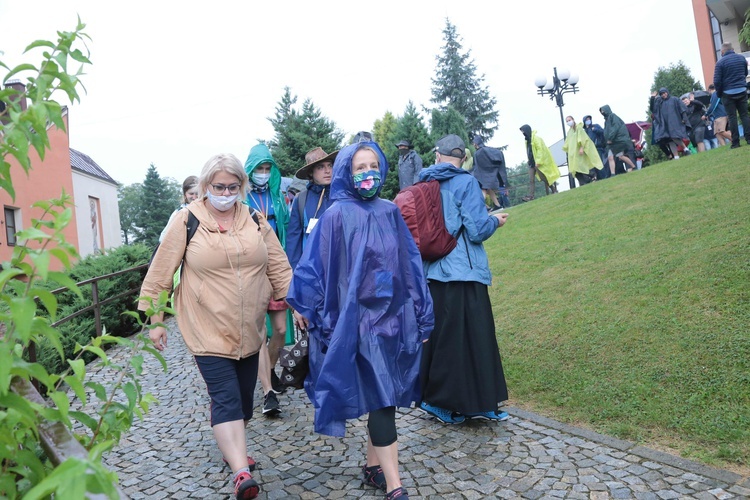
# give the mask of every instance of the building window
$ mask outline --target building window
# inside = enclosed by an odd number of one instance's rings
[[[713,13],[709,9],[709,14],[711,27],[716,59],[718,61],[721,57],[721,48],[723,41],[720,23]]]
[[[17,214],[18,210],[10,207],[5,207],[4,210],[6,231],[7,243],[10,246],[15,246],[17,242],[16,240],[17,224]]]

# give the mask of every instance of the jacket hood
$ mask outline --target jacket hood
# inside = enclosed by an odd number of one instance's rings
[[[352,160],[355,153],[360,149],[366,147],[372,148],[376,152],[379,162],[379,169],[381,178],[380,185],[376,194],[379,195],[385,182],[388,171],[388,163],[383,152],[377,143],[370,141],[362,141],[350,145],[340,150],[334,162],[330,196],[331,200],[340,200],[344,199],[365,200],[355,189],[354,184],[352,170]]]
[[[271,165],[270,176],[267,186],[270,194],[274,209],[274,213],[277,221],[276,228],[277,235],[283,246],[285,240],[286,226],[289,219],[288,209],[281,190],[281,172],[272,155],[268,147],[262,142],[251,148],[244,167],[249,179],[249,189],[253,190],[252,173],[261,164],[268,163]]]
[[[665,87],[663,87],[659,89],[658,94],[661,95],[663,93],[667,93],[669,96],[669,90]]]
[[[419,175],[419,181],[428,181],[433,180],[444,181],[463,174],[471,175],[471,173],[459,167],[457,167],[449,163],[439,163],[422,170]]]
[[[612,114],[611,109],[609,106],[610,105],[604,105],[599,109],[601,114],[606,118],[611,114]]]
[[[530,126],[526,124],[520,127],[520,129],[527,141],[531,139],[532,130]]]

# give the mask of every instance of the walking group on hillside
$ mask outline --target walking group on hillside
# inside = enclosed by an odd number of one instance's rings
[[[405,191],[415,184],[437,186],[434,197],[441,226],[453,243],[441,255],[426,257],[397,206],[378,197],[388,173],[388,163],[379,145],[367,134],[358,135],[354,143],[330,154],[318,147],[310,151],[295,177],[304,183],[290,203],[281,190],[281,170],[264,144],[253,146],[244,165],[231,153],[211,157],[197,178],[188,178],[184,184],[185,203],[174,213],[164,231],[141,289],[140,310],[175,285],[173,303],[180,331],[205,382],[210,400],[210,423],[218,446],[232,473],[236,499],[256,498],[262,488],[252,476],[256,464],[248,453],[245,431],[254,414],[254,392],[259,378],[263,394],[263,415],[280,417],[279,396],[285,389],[274,368],[284,345],[294,342],[295,328],[307,336],[309,371],[303,385],[315,410],[314,431],[333,436],[344,436],[347,421],[367,414],[367,438],[362,469],[362,484],[382,490],[386,499],[409,499],[400,477],[395,408],[415,406],[443,423],[458,424],[468,419],[503,421],[509,416],[499,408],[508,397],[488,291],[492,278],[483,244],[508,219],[505,213],[487,213],[483,191],[492,190],[502,177],[480,181],[461,167],[467,156],[465,143],[453,134],[436,142],[434,165],[423,169],[408,141],[402,141],[399,177]],[[154,315],[150,337],[158,350],[167,348],[168,336],[160,315]],[[487,161],[499,160],[490,153]]]

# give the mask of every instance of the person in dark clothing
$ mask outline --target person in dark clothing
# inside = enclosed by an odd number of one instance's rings
[[[593,123],[592,115],[587,115],[583,117],[584,129],[590,138],[594,143],[603,165],[606,165],[606,141],[604,137],[604,131],[600,125]],[[597,180],[601,180],[609,177],[610,173],[608,168],[596,169]]]
[[[414,151],[414,145],[408,140],[401,140],[396,146],[399,153],[398,167],[399,185],[399,189],[402,190],[416,183],[423,166],[422,158]]]
[[[306,191],[295,197],[290,208],[290,215],[286,238],[286,252],[292,269],[294,269],[302,254],[307,237],[321,216],[332,203],[329,197],[333,162],[338,152],[327,154],[322,148],[318,147],[305,154],[306,165],[296,172],[295,177],[308,181]]]
[[[691,142],[698,152],[705,152],[705,145],[703,141],[705,137],[706,129],[707,112],[705,107],[701,102],[694,99],[693,92],[682,95],[681,100],[685,105],[687,110],[688,120],[691,128],[689,135]]]
[[[633,147],[629,133],[622,119],[611,111],[610,105],[605,105],[600,108],[600,112],[605,119],[604,132],[608,150],[607,155],[611,176],[615,175],[615,157],[627,164],[630,172],[636,168],[634,163],[628,156],[633,153]]]
[[[731,135],[727,129],[728,117],[726,110],[721,102],[721,100],[716,92],[714,84],[710,84],[708,88],[710,95],[710,100],[707,110],[709,118],[713,123],[714,132],[718,142],[719,146],[723,146],[727,143],[731,143]]]
[[[483,140],[480,136],[475,135],[472,142],[476,149],[474,160],[473,174],[479,183],[485,198],[489,196],[492,204],[489,210],[495,210],[503,208],[498,199],[496,192],[503,187],[507,187],[507,174],[504,155],[499,149],[484,146]]]
[[[721,99],[727,113],[731,135],[732,144],[731,148],[740,148],[740,139],[737,115],[738,113],[744,129],[745,140],[750,146],[750,118],[748,114],[747,80],[748,72],[748,63],[745,57],[735,53],[731,43],[723,43],[721,49],[722,56],[715,66],[714,81],[716,92]]]
[[[666,87],[661,87],[658,92],[652,92],[650,100],[650,109],[652,116],[652,142],[658,145],[669,159],[679,159],[679,150],[684,144],[684,139],[688,138],[687,127],[689,122],[686,105],[679,99],[671,95]]]

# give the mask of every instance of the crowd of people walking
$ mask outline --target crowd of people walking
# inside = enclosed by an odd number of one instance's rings
[[[410,191],[415,184],[435,186],[435,213],[452,244],[441,255],[427,257],[396,204],[379,198],[389,170],[385,153],[368,132],[359,132],[351,144],[329,154],[320,147],[311,149],[285,192],[280,169],[266,144],[253,145],[244,164],[231,153],[210,157],[199,175],[184,180],[182,205],[169,217],[141,289],[140,310],[148,310],[161,293],[174,291],[173,304],[181,334],[206,385],[210,401],[210,422],[216,443],[231,470],[236,499],[257,498],[262,486],[251,476],[256,464],[248,453],[245,430],[253,418],[257,381],[262,389],[262,415],[283,419],[280,397],[286,389],[275,370],[284,346],[294,343],[300,331],[306,334],[309,368],[303,386],[315,411],[314,431],[331,436],[345,436],[347,421],[367,415],[367,435],[363,447],[362,484],[382,491],[387,499],[409,499],[400,477],[396,408],[414,408],[448,425],[474,419],[502,422],[509,418],[502,408],[508,394],[488,290],[493,280],[483,243],[507,222],[509,180],[503,150],[486,146],[482,136],[473,136],[474,157],[458,135],[446,135],[434,144],[435,163],[427,168],[408,137],[397,143],[399,190]],[[705,104],[692,92],[677,98],[664,86],[651,94],[652,140],[669,159],[680,159],[689,140],[698,153],[729,143],[740,148],[738,116],[750,145],[746,84],[748,63],[725,43]],[[605,125],[599,126],[589,114],[578,123],[572,115],[565,118],[567,132],[563,147],[570,173],[581,186],[616,175],[618,161],[628,173],[640,168],[638,149],[622,119],[606,104],[599,109]],[[548,195],[556,193],[560,170],[548,146],[530,124],[521,125],[529,172],[529,193],[523,200],[534,200],[536,179],[542,182]],[[169,339],[160,314],[152,315],[150,337],[157,350],[167,349]]]
[[[147,310],[162,292],[174,291],[173,304],[180,330],[206,386],[210,400],[210,422],[217,445],[231,471],[236,499],[256,498],[262,486],[251,476],[256,464],[247,451],[245,429],[254,415],[254,394],[258,380],[263,393],[262,413],[267,417],[284,418],[279,397],[285,390],[275,370],[283,345],[293,343],[296,328],[307,333],[309,370],[304,386],[315,411],[314,431],[333,436],[344,436],[347,421],[367,414],[367,440],[363,451],[362,484],[382,490],[386,499],[408,499],[408,492],[401,483],[396,426],[396,407],[415,407],[444,423],[458,424],[469,419],[504,421],[509,416],[500,409],[508,397],[488,291],[492,277],[482,242],[507,222],[507,213],[487,213],[483,193],[495,191],[505,179],[493,171],[491,176],[476,176],[461,168],[467,157],[466,146],[458,136],[448,135],[435,144],[435,165],[423,168],[409,141],[400,141],[399,177],[405,189],[417,182],[438,181],[445,227],[457,241],[454,249],[436,260],[425,261],[397,206],[378,197],[388,173],[388,163],[379,145],[367,134],[359,134],[354,143],[330,154],[318,147],[305,154],[305,165],[296,172],[297,192],[293,198],[281,191],[281,171],[264,143],[252,147],[244,165],[231,153],[210,157],[199,176],[184,180],[184,202],[169,220],[141,288],[140,310]],[[168,338],[161,313],[151,317],[150,337],[158,351],[168,348]],[[486,165],[501,164],[504,176],[504,158],[476,141],[479,172],[490,172]]]

